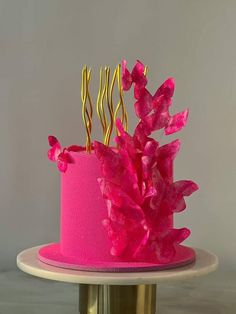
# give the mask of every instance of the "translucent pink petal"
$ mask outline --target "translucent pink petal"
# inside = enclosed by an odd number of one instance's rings
[[[172,245],[165,243],[163,239],[160,240],[155,242],[153,246],[155,247],[155,251],[157,258],[158,262],[164,264],[170,262],[173,258],[175,254],[176,251],[174,245]]]
[[[141,97],[143,86],[141,85],[135,84],[134,87],[134,98],[137,100]]]
[[[188,180],[181,180],[175,182],[170,186],[168,191],[166,195],[165,201],[169,211],[174,212],[179,212],[183,211],[186,207],[186,203],[185,202],[184,197],[189,196],[198,189],[198,188],[197,184],[192,181]]]
[[[128,219],[138,220],[142,220],[144,218],[144,214],[140,206],[131,198],[118,186],[104,179],[100,178],[98,182],[100,186],[101,192],[104,198],[110,200],[112,204],[118,208]]]
[[[155,103],[153,103],[154,108],[154,112],[149,115],[142,118],[142,120],[149,130],[153,131],[161,129],[167,126],[169,122],[170,116],[169,111],[170,101],[163,96],[161,96],[156,99]]]
[[[152,237],[154,234],[154,238],[157,236],[161,241],[162,237],[162,234],[167,234],[165,233],[173,227],[173,222],[172,215],[167,215],[163,212],[161,207],[159,207],[155,210],[157,211],[150,211],[150,213],[147,218],[147,220],[151,230],[152,230]]]
[[[148,91],[146,88],[142,88],[139,92],[139,98],[137,101],[134,106],[135,108],[136,115],[141,119],[149,114],[153,108],[153,101],[152,96]]]
[[[118,172],[117,170],[120,166],[120,156],[111,148],[99,142],[95,141],[94,146],[94,150],[97,157],[100,160],[101,164],[102,173],[106,179],[114,179],[115,181],[120,179],[120,169]]]
[[[144,198],[152,197],[157,195],[158,193],[156,189],[152,186],[150,187],[149,187],[144,196]]]
[[[134,141],[138,149],[144,150],[143,149],[147,141],[149,140],[148,137],[151,133],[151,131],[148,126],[147,124],[142,121],[140,121],[136,127],[134,133]]]
[[[158,196],[160,197],[165,189],[167,184],[165,178],[164,179],[163,175],[160,170],[161,166],[160,168],[159,162],[161,162],[161,160],[156,159],[155,166],[153,166],[151,170],[151,174],[150,179],[152,180],[152,184],[156,189],[158,192]]]
[[[151,174],[153,166],[156,161],[156,155],[158,150],[159,144],[158,142],[153,139],[151,139],[146,142],[143,152],[143,156],[141,158],[142,162],[143,178],[143,179],[147,179],[151,177]]]
[[[147,79],[145,75],[144,74],[145,67],[138,59],[137,61],[133,68],[132,72],[130,73],[126,66],[127,64],[126,60],[123,60],[122,63],[122,84],[123,88],[125,91],[129,90],[133,82],[135,85],[134,93],[136,100],[138,96],[140,88],[144,87],[147,83]]]
[[[159,95],[161,96],[154,98],[153,96],[153,107],[154,111],[158,112],[160,115],[163,111],[164,110],[168,110],[172,103],[172,99],[168,97],[165,97],[165,95]]]
[[[111,148],[99,142],[95,141],[94,145],[95,147],[95,153],[101,163],[102,173],[105,179],[113,181],[117,185],[121,184],[126,170],[128,171],[132,171],[132,170],[128,168],[128,169],[125,167],[129,166],[128,156],[127,155],[125,156],[120,154],[116,152]],[[131,178],[133,180],[132,175]]]
[[[154,96],[154,98],[156,98],[162,95],[163,95],[168,98],[171,98],[173,96],[174,92],[175,85],[174,78],[168,78],[157,90]]]
[[[169,143],[159,147],[158,150],[158,156],[159,160],[163,160],[169,158],[174,159],[176,155],[179,151],[181,142],[179,141],[181,140],[177,139]]]
[[[126,230],[123,229],[122,231],[118,233],[116,238],[112,241],[112,246],[113,244],[111,251],[111,255],[116,256],[120,256],[123,252],[125,249],[127,245],[127,235]]]
[[[144,75],[145,67],[139,60],[137,60],[135,65],[132,71],[131,76],[132,74],[132,79],[135,84],[142,87],[146,86],[147,82],[147,77]]]
[[[165,129],[165,134],[168,135],[176,132],[181,130],[187,123],[188,113],[189,113],[188,109],[184,111],[176,114],[171,117],[170,118],[168,125]]]
[[[139,79],[144,75],[145,67],[138,59],[136,62],[136,63],[133,68],[132,73],[132,77],[134,82],[137,83],[138,83]]]
[[[117,117],[116,122],[116,126],[120,134],[123,135],[125,134],[125,131],[122,123],[119,117],[118,119]]]
[[[145,145],[144,149],[143,154],[147,156],[151,156],[155,155],[159,146],[159,144],[156,140],[152,139],[150,140],[148,140]]]
[[[122,141],[120,141],[120,139],[115,138],[115,141],[121,145],[123,149],[124,148],[127,149],[128,152],[132,152],[134,155],[136,151],[136,148],[134,144],[134,140],[132,136],[131,136],[125,131],[122,123],[120,119],[118,118],[116,121],[116,125],[118,132],[119,130],[120,136],[117,137],[122,139]]]
[[[113,222],[109,219],[105,219],[104,221],[103,219],[103,225],[107,231],[108,232],[108,236],[111,240],[112,244],[111,251],[111,255],[116,256],[120,256],[123,252],[125,249],[127,245],[127,234],[126,229],[120,227],[119,224]]]
[[[198,185],[194,182],[190,180],[178,180],[180,181],[175,181],[173,184],[173,188],[177,193],[182,195],[185,196],[190,196],[191,194],[199,189]]]
[[[134,158],[135,152],[132,151],[132,142],[129,147],[129,137],[127,137],[128,142],[126,142],[126,134],[125,132],[124,137],[117,137],[125,143],[119,142],[123,147],[119,149],[119,153],[101,143],[97,142],[94,143],[95,147],[95,153],[100,161],[101,163],[102,174],[105,179],[120,187],[132,198],[140,205],[141,199],[141,195],[138,184],[137,170],[132,160]]]
[[[147,231],[141,241],[133,254],[134,259],[145,247],[146,246],[150,236],[150,230],[147,230]]]
[[[50,135],[48,137],[48,142],[51,147],[59,143],[58,139],[54,136]]]
[[[125,91],[129,90],[131,86],[133,81],[132,82],[132,77],[130,72],[129,71],[126,66],[127,63],[126,60],[122,60],[122,86]]]
[[[47,153],[49,160],[54,161],[56,161],[57,160],[59,155],[61,152],[61,147],[59,143],[58,141],[56,144],[54,144],[52,148],[48,150],[48,155]]]
[[[72,145],[68,147],[67,150],[68,152],[72,151],[73,152],[79,152],[84,151],[87,149],[85,147],[76,145]]]
[[[175,209],[174,208],[173,212],[177,213],[185,210],[186,208],[186,203],[183,197],[180,197],[176,199],[176,203],[174,207]]]
[[[66,151],[64,150],[63,152],[59,154],[58,159],[59,160],[63,162],[69,163],[73,163],[73,159],[71,155]]]
[[[180,140],[177,139],[167,144],[160,147],[159,147],[157,155],[157,160],[158,168],[162,177],[166,182],[171,183],[172,183],[173,179],[173,163],[174,159],[178,152],[180,148]]]
[[[151,170],[152,162],[152,158],[149,156],[142,156],[142,167],[143,175],[143,179],[147,179],[150,175],[152,168]]]
[[[126,132],[125,132],[122,124],[119,118],[116,121],[116,125],[118,130],[120,134],[119,136],[115,137],[115,141],[120,149],[125,150],[132,161],[134,161],[137,155],[137,151],[138,149],[135,144],[134,138],[131,136]],[[126,160],[126,164],[127,162],[127,158],[125,158]]]
[[[175,254],[175,247],[176,245],[181,243],[190,235],[190,231],[186,228],[181,228],[183,229],[171,229],[167,234],[167,235],[162,238],[161,245],[159,246],[159,250],[157,250],[157,253],[159,260],[165,263],[171,261]]]
[[[112,239],[113,239],[114,235],[114,232],[112,228],[110,219],[104,219],[102,222],[102,224],[106,229],[108,233],[109,238]]]
[[[107,202],[108,213],[108,217],[109,217],[111,221],[118,223],[120,225],[124,226],[127,220],[127,217],[120,211],[118,207],[114,206],[114,203],[113,205],[109,199]]]
[[[183,242],[183,241],[189,237],[190,233],[191,233],[189,229],[185,228],[180,228],[182,229],[172,229],[169,233],[165,238],[165,241],[169,243],[167,244],[179,244]]]
[[[66,161],[64,161],[58,160],[57,162],[57,166],[60,172],[66,172],[68,164]]]

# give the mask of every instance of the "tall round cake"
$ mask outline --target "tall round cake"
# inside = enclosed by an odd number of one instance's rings
[[[92,118],[92,105],[88,87],[90,80],[90,72],[84,67],[82,87],[83,116],[87,134],[86,147],[73,145],[63,149],[56,137],[50,136],[49,143],[51,147],[48,153],[49,159],[57,163],[58,168],[61,172],[61,187],[60,242],[43,246],[38,253],[38,258],[43,262],[59,267],[95,271],[137,271],[163,269],[180,266],[194,261],[195,257],[194,249],[180,244],[189,236],[190,232],[187,228],[175,229],[173,222],[173,214],[184,210],[186,205],[183,197],[188,196],[198,188],[194,182],[187,180],[174,181],[173,174],[173,160],[179,149],[180,143],[178,139],[168,144],[162,145],[150,136],[153,131],[163,129],[166,135],[179,131],[186,124],[187,116],[187,111],[171,116],[168,111],[173,93],[174,83],[172,78],[163,83],[153,97],[147,90],[146,68],[138,60],[131,73],[126,67],[126,62],[123,62],[122,78],[119,65],[114,72],[113,79],[109,86],[109,80],[105,80],[104,86],[100,83],[97,106],[98,115],[101,121],[104,137],[103,143],[91,140]],[[123,92],[134,84],[135,111],[140,120],[132,137],[127,131],[127,119],[123,101]],[[118,82],[120,100],[116,108],[113,108],[112,93],[115,86],[111,84],[116,78]],[[103,90],[110,90],[107,100],[110,117],[109,124],[104,107]],[[109,142],[112,132],[112,128],[116,128],[115,146],[110,146]],[[107,78],[109,73],[106,68],[103,75]],[[120,108],[121,118],[116,117]],[[85,106],[88,97],[89,107]]]

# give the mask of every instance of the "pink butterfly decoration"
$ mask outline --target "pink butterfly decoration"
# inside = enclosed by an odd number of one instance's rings
[[[167,79],[152,96],[146,87],[147,79],[144,73],[145,66],[138,60],[131,72],[127,69],[126,61],[122,61],[122,82],[124,90],[129,90],[134,84],[134,94],[136,101],[134,105],[136,114],[140,120],[132,136],[125,131],[119,118],[116,123],[119,134],[115,139],[117,149],[106,146],[99,142],[94,142],[94,150],[101,163],[102,177],[98,181],[103,196],[107,203],[108,217],[102,222],[112,243],[111,254],[115,256],[123,256],[135,260],[152,260],[156,262],[168,262],[174,257],[176,245],[181,243],[191,234],[188,228],[173,229],[173,214],[183,211],[186,207],[185,198],[198,189],[198,185],[189,180],[174,181],[173,174],[173,165],[175,157],[180,148],[180,141],[176,140],[161,146],[159,142],[149,136],[154,130],[164,129],[164,134],[168,135],[179,131],[187,124],[188,110],[176,114],[172,116],[169,112],[174,92],[174,78]]]
[[[57,138],[51,135],[49,136],[48,137],[48,142],[51,147],[48,151],[48,156],[49,160],[50,160],[57,163],[58,170],[61,172],[66,172],[67,168],[68,168],[68,164],[73,163],[73,159],[70,154],[71,151],[76,152],[83,151],[86,149],[85,148],[80,146],[74,145],[70,146],[67,148],[62,149],[60,143]]]

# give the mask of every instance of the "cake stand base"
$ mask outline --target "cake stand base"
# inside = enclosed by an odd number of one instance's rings
[[[218,259],[215,255],[200,249],[195,249],[196,255],[196,260],[191,264],[181,267],[169,270],[142,272],[128,272],[122,273],[82,271],[55,267],[42,262],[37,257],[38,250],[43,246],[33,247],[18,254],[17,259],[17,264],[20,269],[25,272],[32,275],[47,279],[66,282],[75,283],[79,284],[79,297],[78,314],[155,314],[159,313],[157,309],[158,308],[156,292],[157,283],[165,281],[182,280],[208,274],[216,269],[218,265]]]
[[[156,285],[133,285],[129,286],[113,285],[93,285],[79,284],[79,314],[124,314],[157,314],[156,303]]]

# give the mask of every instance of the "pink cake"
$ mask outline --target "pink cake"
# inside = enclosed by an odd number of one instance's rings
[[[86,131],[86,147],[73,145],[63,149],[57,139],[53,136],[49,136],[49,143],[51,147],[48,153],[49,159],[56,162],[61,174],[61,218],[60,241],[43,247],[38,251],[38,258],[43,262],[60,267],[84,270],[99,271],[136,271],[164,269],[185,265],[194,261],[195,257],[194,249],[180,244],[189,236],[190,232],[187,228],[175,229],[173,223],[173,214],[186,208],[184,197],[188,196],[198,188],[194,182],[187,180],[174,181],[173,174],[173,162],[180,146],[179,140],[174,140],[168,144],[162,145],[150,136],[153,131],[163,129],[166,136],[182,129],[186,125],[188,110],[183,111],[172,116],[169,111],[174,90],[174,82],[172,78],[165,81],[153,96],[147,91],[147,77],[146,68],[138,60],[131,73],[126,67],[126,61],[122,62],[122,76],[119,65],[114,72],[113,79],[109,84],[109,71],[105,67],[104,74],[104,85],[100,82],[97,105],[97,112],[101,123],[104,136],[104,143],[91,140],[92,120],[92,103],[89,89],[89,85],[91,72],[85,67],[82,74],[82,113]],[[124,106],[124,91],[129,90],[132,84],[134,85],[135,111],[139,121],[132,137],[127,131],[127,113]],[[112,97],[116,79],[118,83],[119,101],[115,110]],[[109,146],[112,130],[116,130],[115,145]],[[104,104],[106,100],[108,109],[107,113]],[[108,97],[103,97],[109,89]],[[120,109],[121,118],[117,117]]]

